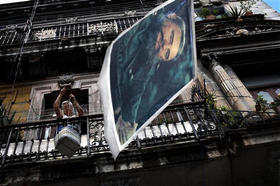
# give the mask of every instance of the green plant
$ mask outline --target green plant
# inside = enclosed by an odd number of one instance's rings
[[[240,4],[240,7],[228,5],[229,9],[229,13],[231,17],[233,17],[237,18],[244,15],[249,12],[252,12],[251,9],[254,4],[257,4],[255,3],[259,0],[239,0]]]
[[[256,104],[260,105],[265,104],[267,104],[267,101],[263,99],[263,96],[262,95],[258,95],[258,96],[256,100]]]
[[[229,108],[225,106],[221,106],[219,110],[224,111],[228,111],[229,109]]]
[[[200,16],[206,18],[209,14],[210,16],[210,12],[208,8],[202,8],[199,13]]]
[[[214,93],[207,93],[205,99],[206,99],[206,103],[209,107],[209,109],[216,109],[216,99],[215,101],[216,97]]]
[[[258,111],[262,110],[261,111],[265,112],[269,107],[269,106],[267,102],[263,97],[262,95],[258,95],[257,99],[256,100],[256,110]]]
[[[220,13],[218,9],[217,11],[216,9],[212,11],[214,15],[218,15]]]
[[[221,106],[219,110],[221,111],[223,118],[223,122],[222,122],[224,126],[231,128],[236,128],[237,125],[238,127],[239,119],[242,118],[239,112],[233,111],[229,109],[229,108],[225,106]]]
[[[244,14],[247,12],[251,12],[251,9],[254,4],[256,4],[256,1],[258,0],[239,0],[241,9],[243,10]]]
[[[243,12],[242,7],[240,10],[238,7],[229,5],[230,10],[229,11],[230,17],[238,18],[239,17],[243,15]]]

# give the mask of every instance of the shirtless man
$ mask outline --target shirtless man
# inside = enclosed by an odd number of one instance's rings
[[[58,96],[53,105],[53,107],[56,113],[57,117],[57,119],[60,119],[69,118],[83,116],[83,111],[81,107],[77,101],[74,95],[72,94],[69,95],[69,100],[71,101],[63,101],[62,104],[61,103],[62,98],[65,94],[67,90],[66,87],[63,87],[60,92]],[[74,113],[74,110],[75,108],[78,114],[79,115],[75,115]],[[61,109],[60,106],[60,104],[61,105]]]

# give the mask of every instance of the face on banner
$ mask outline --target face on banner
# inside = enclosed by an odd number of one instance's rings
[[[156,111],[162,107],[167,102],[194,77],[193,59],[192,28],[190,2],[185,0],[179,0],[171,3],[146,17],[139,23],[115,41],[112,48],[110,70],[110,79],[111,93],[114,116],[116,130],[121,145],[125,143],[142,125],[154,115]]]
[[[158,57],[164,61],[169,61],[175,58],[178,54],[180,47],[182,35],[182,31],[179,26],[170,19],[171,20],[165,20],[165,22],[164,22],[161,30],[157,33],[157,37],[155,45],[155,52]],[[174,19],[176,19],[176,15],[174,14],[175,15],[170,15],[170,17],[174,16]]]

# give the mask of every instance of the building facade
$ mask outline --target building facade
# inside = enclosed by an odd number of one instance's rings
[[[260,0],[248,8],[253,11],[253,15],[240,15],[234,16],[228,7],[241,7],[239,2],[217,1],[194,1],[196,25],[197,68],[197,77],[193,84],[156,118],[119,156],[114,162],[103,134],[103,119],[99,91],[97,85],[99,74],[107,47],[120,33],[134,24],[150,10],[164,2],[159,0],[125,1],[103,0],[62,1],[58,0],[40,0],[0,5],[0,101],[1,105],[0,136],[0,184],[5,185],[111,185],[228,185],[279,185],[280,129],[279,103],[280,83],[279,67],[280,41],[280,29],[279,14]],[[72,158],[61,155],[54,147],[54,137],[59,125],[66,125],[72,123],[81,125],[81,147]],[[53,108],[53,104],[63,84],[71,84],[72,91],[86,114],[82,117],[63,120],[57,120]]]

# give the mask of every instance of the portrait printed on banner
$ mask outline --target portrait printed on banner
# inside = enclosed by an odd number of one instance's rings
[[[139,128],[160,108],[175,94],[194,78],[193,58],[192,21],[191,23],[192,16],[190,10],[186,7],[190,7],[189,2],[184,0],[182,1],[174,1],[161,9],[148,16],[126,33],[114,43],[112,50],[110,69],[110,80],[114,117],[117,131],[121,144],[125,143],[133,134]]]

